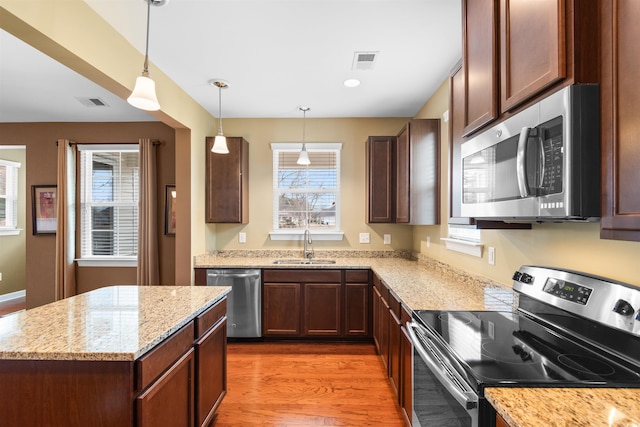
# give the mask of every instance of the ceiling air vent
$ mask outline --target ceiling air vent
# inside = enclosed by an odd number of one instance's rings
[[[374,67],[378,52],[355,52],[353,60],[352,70],[370,70]]]
[[[77,97],[76,99],[83,105],[86,107],[109,107],[109,105],[104,101],[100,98],[96,97]]]

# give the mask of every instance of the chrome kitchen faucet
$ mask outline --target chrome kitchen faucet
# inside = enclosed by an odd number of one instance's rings
[[[314,255],[314,251],[312,245],[312,239],[311,234],[309,228],[306,228],[304,232],[304,258],[308,259],[312,259]]]

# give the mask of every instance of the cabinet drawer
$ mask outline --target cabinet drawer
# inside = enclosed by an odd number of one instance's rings
[[[373,284],[375,288],[377,288],[380,294],[382,299],[387,303],[388,306],[389,302],[389,290],[380,279],[377,275],[374,275],[373,280]]]
[[[395,316],[398,321],[400,321],[401,315],[401,305],[399,301],[394,294],[390,292],[389,295],[389,305],[390,309]]]
[[[345,283],[369,283],[369,270],[345,270]]]
[[[192,346],[194,339],[194,321],[189,323],[143,356],[135,362],[136,378],[136,390],[140,390],[144,388],[160,375],[175,361],[182,355]]]
[[[201,336],[221,319],[226,315],[227,298],[226,297],[196,317],[195,324],[195,338],[197,339]]]
[[[270,282],[287,283],[341,283],[341,270],[303,269],[275,269],[273,270],[263,270],[263,279],[264,283]]]

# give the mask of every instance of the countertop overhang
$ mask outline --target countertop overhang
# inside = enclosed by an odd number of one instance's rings
[[[227,295],[231,287],[157,286],[110,286],[0,318],[0,360],[71,360],[132,361],[138,358]]]

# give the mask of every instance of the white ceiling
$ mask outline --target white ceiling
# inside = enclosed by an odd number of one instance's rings
[[[166,5],[151,8],[149,59],[214,116],[218,117],[218,90],[207,82],[213,78],[224,79],[230,83],[230,88],[222,91],[222,116],[238,118],[269,118],[302,117],[299,105],[311,107],[306,117],[413,117],[441,84],[461,55],[461,0],[170,0]],[[0,122],[49,121],[133,121],[154,119],[6,33],[0,31]],[[144,54],[147,0],[84,0],[100,15]],[[370,70],[351,70],[355,52],[378,52],[374,68]],[[78,97],[103,99],[110,107],[84,107]],[[358,88],[345,88],[343,80],[356,77],[362,82]]]

